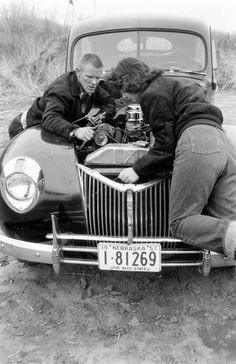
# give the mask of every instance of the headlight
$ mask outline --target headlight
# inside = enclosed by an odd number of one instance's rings
[[[3,172],[1,178],[1,189],[2,195],[5,201],[10,208],[19,213],[23,213],[32,209],[38,200],[42,191],[44,183],[43,175],[41,170],[37,162],[32,159],[28,157],[16,157],[6,163],[3,167]]]
[[[7,178],[6,179],[5,184],[6,190],[12,198],[22,201],[26,200],[31,199],[35,196],[37,189],[37,187],[35,183],[30,176],[20,173],[15,173]]]

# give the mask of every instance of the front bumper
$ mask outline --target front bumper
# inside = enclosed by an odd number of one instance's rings
[[[117,237],[95,236],[80,234],[58,233],[56,221],[52,216],[52,232],[46,236],[50,240],[40,243],[34,243],[8,237],[0,228],[0,249],[3,253],[22,260],[39,263],[49,264],[53,265],[54,270],[58,275],[61,264],[93,265],[98,267],[98,262],[97,255],[98,251],[97,247],[91,246],[76,246],[67,244],[72,240],[75,241],[91,242],[89,241],[100,242],[118,242],[128,243],[128,237]],[[209,274],[211,267],[219,267],[236,266],[236,262],[220,254],[206,250],[202,250],[180,249],[174,249],[162,250],[161,257],[171,256],[175,256],[176,260],[169,261],[161,258],[161,269],[167,267],[180,267],[195,266],[199,267],[204,275]],[[133,238],[133,243],[158,243],[179,241],[179,240],[167,237],[157,238],[152,237],[150,238]],[[93,259],[68,258],[64,257],[66,252],[78,253],[93,253]],[[180,256],[191,257],[191,259],[183,260],[179,259]],[[192,258],[196,255],[196,259]]]
[[[52,253],[52,243],[46,241],[42,243],[34,243],[13,238],[9,237],[0,229],[0,249],[3,253],[14,257],[20,259],[27,261],[41,263],[49,264],[53,264]]]

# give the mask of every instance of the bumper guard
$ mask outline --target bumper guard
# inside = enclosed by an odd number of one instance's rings
[[[67,264],[88,265],[98,266],[98,260],[65,258],[63,252],[72,252],[77,253],[81,252],[88,253],[93,253],[97,254],[98,250],[97,247],[85,246],[75,246],[65,245],[66,241],[74,240],[81,241],[114,242],[120,242],[129,243],[129,237],[123,237],[92,236],[90,235],[65,233],[58,233],[57,218],[52,214],[52,233],[47,234],[46,238],[51,240],[41,243],[34,243],[8,237],[0,230],[0,250],[4,253],[15,257],[15,258],[38,263],[52,264],[56,274],[59,274],[61,263]],[[164,260],[161,263],[161,267],[178,267],[197,266],[205,277],[210,273],[211,267],[217,267],[236,266],[236,262],[220,254],[206,250],[192,250],[178,249],[176,250],[162,250],[161,255],[194,255],[198,256],[201,255],[201,259],[197,258],[188,262],[174,261],[169,262]],[[133,237],[133,243],[149,243],[174,242],[180,242],[180,240],[167,237],[158,238],[152,237],[137,238]]]

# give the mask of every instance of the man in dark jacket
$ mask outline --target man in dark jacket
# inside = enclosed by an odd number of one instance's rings
[[[98,56],[94,54],[85,54],[81,60],[78,69],[63,75],[50,84],[41,97],[36,98],[28,111],[15,118],[10,125],[9,130],[10,137],[12,137],[27,127],[41,124],[43,128],[51,131],[69,140],[74,137],[85,142],[89,141],[93,137],[94,131],[93,126],[87,126],[89,120],[86,116],[93,107],[99,108],[99,112],[105,120],[111,119],[115,113],[115,102],[109,93],[102,88],[99,84],[103,75],[103,66],[102,62]],[[93,117],[89,119],[93,122]]]
[[[141,61],[134,58],[127,58],[120,61],[110,77],[134,102],[139,102],[143,112],[145,121],[149,122],[155,138],[155,142],[146,155],[137,161],[132,168],[127,168],[120,172],[119,178],[126,183],[135,183],[140,177],[152,178],[159,173],[173,170],[170,195],[170,206],[169,213],[170,225],[173,236],[191,245],[219,252],[223,252],[231,258],[235,258],[236,238],[236,150],[227,137],[222,128],[223,117],[221,111],[215,106],[210,103],[202,87],[188,80],[166,77],[161,70],[151,71],[147,65]],[[204,207],[209,211],[207,216],[202,214]]]

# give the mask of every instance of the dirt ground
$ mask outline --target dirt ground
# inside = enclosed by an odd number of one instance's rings
[[[43,265],[27,266],[13,258],[0,253],[0,364],[13,364],[17,363],[30,364],[150,364],[223,364],[236,364],[236,287],[235,283],[236,275],[234,268],[224,268],[213,269],[208,277],[203,277],[196,268],[166,269],[158,274],[102,272],[94,268],[76,267],[63,267],[59,277],[55,276],[51,266]],[[6,99],[2,93],[0,99],[0,150],[6,145],[8,122],[16,113],[27,107],[28,100],[15,100],[13,96]],[[236,123],[236,94],[218,94],[216,102],[222,108],[227,123]]]

